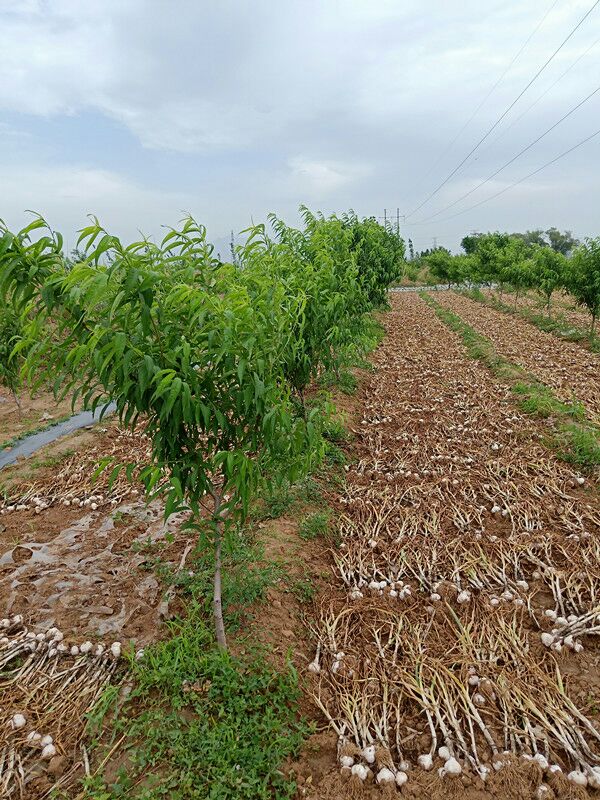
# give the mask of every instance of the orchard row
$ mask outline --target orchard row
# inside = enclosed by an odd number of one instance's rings
[[[388,284],[399,277],[404,255],[404,242],[372,219],[360,220],[353,214],[327,218],[302,208],[304,229],[295,230],[275,217],[246,231],[246,242],[236,250],[234,264],[220,262],[206,238],[206,229],[190,218],[167,233],[159,245],[147,239],[127,245],[101,227],[97,220],[81,231],[76,260],[64,257],[62,237],[39,218],[16,234],[0,227],[0,300],[3,304],[0,337],[0,377],[15,393],[22,378],[32,387],[51,384],[55,394],[94,409],[111,400],[116,406],[122,425],[133,429],[141,418],[153,446],[147,463],[128,466],[139,474],[150,496],[161,494],[166,498],[166,516],[184,508],[192,511],[189,523],[215,552],[214,610],[218,643],[226,647],[221,608],[221,550],[223,538],[246,511],[255,489],[268,476],[296,478],[319,456],[321,415],[305,406],[304,393],[310,382],[325,370],[337,370],[344,355],[360,346],[370,312],[385,303]],[[121,465],[112,466],[115,480]]]

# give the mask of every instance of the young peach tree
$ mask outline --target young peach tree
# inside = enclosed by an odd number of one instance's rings
[[[600,313],[600,237],[595,238],[587,238],[584,243],[577,247],[569,264],[566,281],[567,288],[579,305],[586,306],[592,318],[590,333],[592,339],[595,333],[596,321]]]
[[[226,648],[221,591],[221,557],[223,541],[231,522],[245,515],[251,495],[261,477],[275,468],[287,470],[293,478],[311,456],[312,421],[294,417],[280,357],[289,336],[290,315],[298,313],[299,302],[286,294],[285,284],[271,280],[258,265],[239,278],[232,265],[221,265],[206,242],[205,229],[188,218],[179,230],[170,230],[159,246],[143,240],[126,246],[95,222],[81,232],[78,246],[84,248],[85,260],[67,265],[61,253],[62,241],[39,219],[16,235],[0,229],[0,292],[28,322],[25,332],[27,376],[36,386],[52,377],[56,393],[82,398],[84,407],[94,409],[110,399],[115,403],[121,423],[133,429],[142,419],[152,447],[152,460],[139,466],[148,494],[166,494],[165,517],[185,508],[191,512],[189,527],[202,532],[214,549],[213,609],[218,646]],[[34,242],[32,233],[44,234]]]
[[[10,306],[0,302],[0,384],[7,388],[13,397],[20,414],[21,410],[21,403],[19,397],[21,359],[15,351],[22,334],[22,327],[19,317]]]

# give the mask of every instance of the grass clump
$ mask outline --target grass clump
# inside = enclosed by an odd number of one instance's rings
[[[136,800],[256,800],[294,797],[296,782],[281,771],[281,764],[297,753],[310,728],[299,716],[298,701],[300,694],[297,675],[291,663],[278,670],[270,665],[265,653],[244,637],[241,657],[217,649],[210,621],[212,572],[209,553],[198,547],[190,556],[185,570],[174,575],[158,559],[146,563],[168,582],[177,584],[186,600],[185,616],[168,623],[168,638],[147,648],[140,662],[130,654],[132,692],[120,707],[112,686],[101,699],[89,718],[89,734],[97,739],[103,727],[102,747],[108,752],[117,743],[118,762],[122,764],[115,776],[114,768],[101,769],[85,781],[82,797],[88,800],[113,800],[121,797]],[[283,566],[267,561],[262,549],[245,530],[232,531],[224,551],[223,596],[224,621],[231,632],[242,629],[250,618],[250,609],[285,573]],[[309,581],[293,584],[294,594],[305,603],[313,598]]]
[[[513,392],[521,398],[519,404],[524,412],[543,418],[547,418],[552,416],[569,417],[581,422],[585,422],[585,410],[582,404],[577,402],[565,403],[556,398],[550,388],[544,384],[533,381],[529,382],[518,382],[511,387]]]
[[[304,517],[299,526],[299,534],[302,539],[307,540],[313,540],[319,537],[327,535],[329,528],[331,515],[329,510],[323,511],[316,511]]]
[[[564,447],[558,451],[563,459],[581,467],[600,466],[600,441],[596,430],[572,423],[561,426],[557,436],[558,444],[564,439]]]
[[[317,589],[310,577],[300,577],[293,581],[290,588],[291,592],[295,596],[299,603],[306,604],[312,602],[316,593]]]
[[[358,381],[354,374],[349,369],[343,368],[336,375],[331,369],[323,373],[319,380],[320,386],[326,389],[337,388],[343,393],[350,396],[355,394],[358,387]]]

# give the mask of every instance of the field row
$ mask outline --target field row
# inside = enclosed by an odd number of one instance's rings
[[[490,339],[499,355],[522,367],[541,382],[552,388],[558,398],[567,403],[577,401],[583,404],[590,420],[596,422],[600,419],[600,355],[589,352],[574,343],[562,341],[522,320],[481,305],[470,299],[452,292],[435,294],[439,303],[457,314],[477,331]]]

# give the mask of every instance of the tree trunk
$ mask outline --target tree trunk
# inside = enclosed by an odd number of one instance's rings
[[[307,410],[306,406],[304,390],[302,389],[298,389],[297,394],[300,401],[301,405],[302,414],[304,419],[307,420]]]
[[[597,313],[593,313],[592,316],[592,322],[590,334],[592,339],[594,338],[595,331],[595,327],[597,315]]]
[[[22,405],[18,394],[16,391],[12,391],[13,398],[18,410],[18,416],[20,420],[22,417]]]
[[[222,599],[221,568],[222,530],[223,521],[220,516],[221,498],[220,494],[214,494],[214,501],[215,531],[215,564],[214,577],[213,608],[215,627],[215,631],[218,645],[220,649],[227,650],[227,645],[226,636],[223,618]]]

